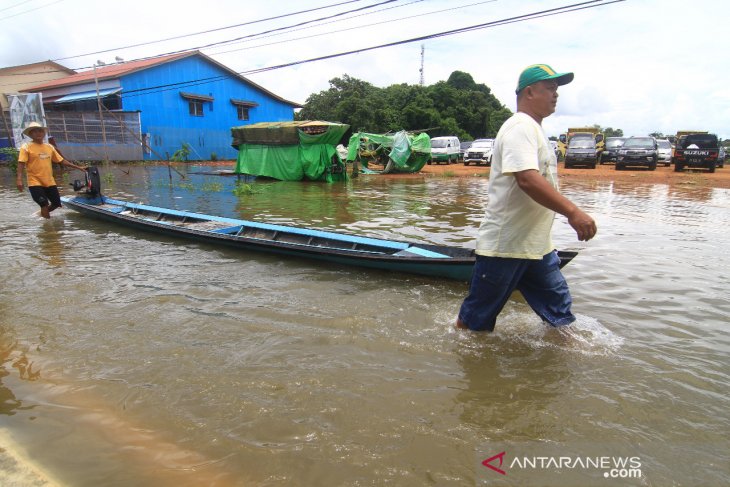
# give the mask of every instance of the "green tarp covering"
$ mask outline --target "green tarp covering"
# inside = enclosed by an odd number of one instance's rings
[[[239,150],[235,173],[269,177],[287,181],[309,180],[330,182],[343,181],[347,179],[346,167],[335,149],[350,125],[318,121],[293,121],[291,122],[267,122],[232,128],[233,146]]]
[[[366,169],[369,163],[378,162],[384,166],[382,173],[398,172],[403,173],[414,173],[420,171],[431,158],[431,148],[430,137],[425,133],[414,135],[402,130],[394,134],[374,134],[362,132],[353,134],[349,139],[347,161],[359,161]]]

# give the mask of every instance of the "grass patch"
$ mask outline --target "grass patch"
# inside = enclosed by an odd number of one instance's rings
[[[220,192],[223,190],[223,186],[221,183],[213,181],[205,181],[201,186],[201,191],[208,192]]]
[[[237,196],[242,196],[260,193],[261,189],[257,187],[253,184],[241,182],[237,182],[233,190],[233,194]]]

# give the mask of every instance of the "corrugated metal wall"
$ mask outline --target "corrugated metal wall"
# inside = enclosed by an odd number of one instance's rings
[[[149,136],[150,152],[145,154],[145,159],[163,159],[175,153],[185,143],[191,147],[190,160],[209,160],[213,154],[219,159],[236,159],[237,151],[231,147],[230,127],[265,121],[293,121],[294,107],[271,96],[216,65],[196,56],[192,56],[127,75],[122,78],[122,103],[125,111],[141,110],[142,133]],[[181,92],[214,99],[203,103],[202,117],[189,114],[189,99],[182,97]],[[238,120],[237,108],[230,99],[249,101],[257,105],[249,109],[249,121]],[[216,81],[204,82],[199,81],[186,85],[178,83],[219,77]]]

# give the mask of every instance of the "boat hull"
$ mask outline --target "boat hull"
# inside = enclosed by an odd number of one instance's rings
[[[77,196],[62,198],[64,205],[82,214],[129,227],[160,234],[243,249],[328,262],[350,267],[360,267],[464,281],[470,280],[475,258],[474,250],[469,249],[363,237],[358,235],[282,225],[274,225],[250,221],[226,218],[131,203],[102,196],[90,197]],[[562,267],[575,256],[575,252],[559,252]]]

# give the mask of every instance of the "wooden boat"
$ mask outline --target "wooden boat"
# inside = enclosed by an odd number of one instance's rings
[[[475,254],[473,249],[365,237],[352,234],[242,220],[156,207],[113,199],[102,195],[94,194],[86,196],[62,197],[63,204],[83,214],[131,227],[177,237],[183,237],[245,249],[320,260],[348,266],[366,267],[390,271],[466,281],[470,280]],[[569,262],[578,253],[560,251],[561,267]]]

